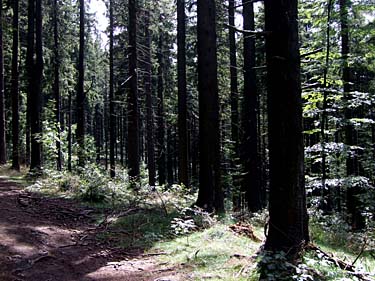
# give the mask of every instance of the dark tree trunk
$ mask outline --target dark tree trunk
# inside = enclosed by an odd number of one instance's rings
[[[157,124],[158,128],[157,132],[158,150],[158,161],[157,159],[159,185],[161,186],[166,183],[166,153],[165,132],[164,109],[164,88],[163,65],[163,39],[162,32],[160,29],[159,32],[158,55],[157,53],[158,61],[158,86],[157,90],[158,96],[158,109]]]
[[[174,180],[173,163],[173,143],[172,130],[171,126],[168,126],[167,131],[167,161],[166,165],[167,169],[167,178],[168,186],[170,186],[172,185]]]
[[[154,187],[156,183],[155,179],[156,177],[155,155],[154,132],[153,104],[151,84],[152,67],[151,66],[151,45],[150,22],[150,12],[146,10],[145,15],[145,33],[146,47],[145,70],[145,87],[146,101],[147,137],[147,163],[149,178],[149,186]]]
[[[266,46],[268,79],[267,83],[268,87],[269,146],[270,168],[269,230],[265,246],[267,250],[285,251],[292,255],[297,254],[303,245],[309,241],[307,212],[306,207],[306,199],[304,183],[304,151],[302,131],[302,109],[300,75],[300,63],[297,12],[297,0],[288,0],[284,1],[274,0],[265,1],[265,11],[266,29],[269,33],[266,39]]]
[[[61,140],[61,129],[60,125],[61,119],[60,115],[61,109],[60,86],[60,64],[59,45],[58,24],[58,20],[59,16],[58,15],[59,9],[57,0],[54,0],[53,4],[54,6],[53,16],[54,50],[54,82],[53,86],[55,99],[55,119],[57,127],[57,135],[58,139],[56,142],[57,156],[56,163],[58,172],[62,170],[62,161]]]
[[[12,169],[19,171],[20,170],[19,151],[19,114],[19,77],[18,60],[19,38],[19,5],[18,0],[13,0],[13,34],[12,57],[12,77],[11,81],[12,85],[11,87],[12,105],[12,146],[13,144],[12,153]]]
[[[43,60],[42,26],[42,0],[35,0],[35,64],[33,63],[34,68],[30,70],[35,74],[33,76],[31,102],[30,118],[31,140],[31,155],[30,170],[33,171],[37,171],[37,172],[41,170],[41,144],[39,140],[40,136],[42,132],[41,115],[42,91]]]
[[[119,125],[118,123],[119,129],[120,153],[120,162],[123,167],[124,165],[124,118],[122,114],[124,112],[121,110],[119,110],[121,117],[120,115],[119,121]]]
[[[78,147],[78,164],[80,167],[84,167],[86,159],[85,154],[85,103],[84,80],[85,71],[84,64],[85,36],[85,5],[84,0],[80,0],[79,3],[80,24],[79,35],[79,48],[78,71],[78,83],[77,87],[76,108],[76,114],[77,122],[76,135]]]
[[[103,120],[103,116],[101,112],[101,108],[99,103],[95,107],[95,133],[96,153],[96,163],[99,164],[100,164],[101,160],[101,151],[103,143],[102,140],[102,136],[103,128],[102,124]]]
[[[185,2],[184,0],[177,0],[177,40],[178,50],[177,54],[178,72],[178,140],[179,162],[178,169],[179,183],[187,187],[189,186],[189,180],[188,163],[189,159],[188,154],[188,144],[189,142],[187,128],[187,122],[188,118],[187,105],[186,66],[186,25]]]
[[[327,173],[327,159],[326,144],[328,141],[328,137],[326,133],[328,121],[327,111],[328,101],[327,80],[329,65],[330,50],[331,48],[330,40],[331,20],[331,15],[333,3],[333,0],[328,1],[327,14],[327,18],[326,41],[326,47],[325,66],[323,76],[323,89],[324,87],[323,97],[320,132],[321,138],[321,148],[322,146],[321,156],[322,158],[321,163],[322,185],[321,194],[323,202],[322,202],[321,206],[324,211],[329,212],[332,210],[332,202],[330,186],[326,185]]]
[[[139,161],[139,119],[137,78],[137,42],[136,38],[137,34],[137,0],[129,0],[128,8],[129,16],[129,25],[128,29],[129,35],[129,45],[128,49],[129,65],[129,91],[127,99],[128,107],[128,133],[127,144],[129,176],[133,181],[138,181],[140,172]]]
[[[244,91],[243,98],[242,121],[242,127],[243,131],[242,140],[241,158],[244,170],[244,177],[242,183],[242,190],[245,195],[245,199],[248,209],[252,212],[260,211],[262,207],[262,194],[260,177],[261,175],[260,159],[258,149],[257,111],[258,110],[257,95],[256,76],[254,68],[255,66],[255,43],[254,36],[245,35],[244,42]],[[244,30],[254,30],[254,16],[253,3],[247,0],[243,0],[243,22]]]
[[[73,92],[69,91],[68,102],[68,125],[67,123],[68,129],[68,136],[67,134],[68,142],[68,171],[72,172],[72,93]]]
[[[112,178],[115,177],[115,155],[116,133],[116,117],[115,110],[114,89],[114,55],[113,50],[114,44],[113,39],[114,41],[113,34],[114,29],[113,6],[113,0],[110,0],[109,3],[109,98],[110,130],[110,175]]]
[[[191,154],[191,174],[192,182],[197,183],[198,181],[198,174],[199,176],[198,169],[198,137],[197,130],[196,119],[194,115],[192,115],[190,129],[191,127],[191,150],[190,148]]]
[[[238,85],[237,62],[237,51],[236,44],[235,31],[233,28],[229,28],[230,65],[230,86],[231,92],[230,96],[231,106],[231,137],[234,147],[234,157],[237,158],[239,157],[239,125],[238,102]],[[229,0],[229,9],[228,7],[229,15],[229,26],[235,26],[235,0]],[[250,15],[245,15],[248,17]]]
[[[217,69],[216,14],[216,6],[214,0],[197,0],[197,6],[198,20],[197,24],[198,40],[198,80],[199,102],[199,131],[200,135],[199,139],[200,161],[200,184],[197,202],[198,206],[210,211],[214,210],[218,212],[224,211],[223,193],[221,188],[220,153],[220,131],[219,108]]]
[[[357,146],[356,132],[353,125],[350,123],[350,119],[355,117],[353,111],[349,105],[352,99],[351,94],[351,72],[348,60],[350,52],[349,31],[348,13],[350,5],[350,0],[339,0],[340,8],[341,39],[342,72],[342,76],[344,95],[344,99],[347,103],[347,106],[345,110],[345,117],[346,121],[345,130],[345,142],[347,146]],[[353,230],[359,230],[365,228],[365,219],[361,212],[360,201],[358,197],[361,193],[360,187],[352,186],[348,186],[347,195],[347,207],[350,218],[351,225]],[[349,151],[346,162],[347,168],[347,177],[359,176],[360,175],[358,167],[359,167],[357,151]]]
[[[27,83],[28,81],[27,88],[27,115],[26,120],[27,118],[26,131],[26,160],[27,164],[30,164],[31,152],[31,119],[33,99],[34,87],[34,81],[35,83],[34,74],[34,64],[35,42],[35,0],[28,0],[28,19],[27,42],[26,59],[26,63]]]
[[[0,165],[5,164],[7,160],[6,149],[6,141],[5,120],[5,103],[4,80],[4,66],[3,43],[3,12],[1,8],[0,13]],[[3,2],[4,1],[0,0],[0,7],[3,7]]]
[[[231,160],[231,167],[233,171],[235,171],[237,162],[239,158],[240,153],[239,148],[239,124],[238,101],[238,84],[237,63],[237,59],[236,36],[234,28],[230,28],[235,26],[235,0],[229,0],[228,14],[229,22],[229,37],[230,59],[230,94],[231,116],[231,139],[233,143],[233,158],[235,158]],[[234,189],[232,192],[234,209],[238,209],[240,206],[240,198],[239,194],[237,176],[233,176],[233,183]]]

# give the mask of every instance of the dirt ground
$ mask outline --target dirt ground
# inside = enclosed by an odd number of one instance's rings
[[[96,211],[81,206],[76,202],[59,198],[48,198],[24,191],[15,184],[4,179],[0,178],[0,281],[82,281],[96,280],[107,281],[117,280],[128,281],[144,280],[165,281],[172,281],[181,280],[172,268],[163,268],[157,264],[153,255],[144,254],[141,249],[131,252],[127,252],[107,243],[96,239],[96,234],[100,231],[93,222],[93,215]]]

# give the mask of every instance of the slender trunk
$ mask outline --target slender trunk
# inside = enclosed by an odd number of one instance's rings
[[[56,142],[57,156],[56,163],[58,172],[62,170],[62,162],[61,139],[61,129],[60,125],[61,117],[61,108],[60,85],[60,63],[59,46],[58,23],[58,1],[54,0],[53,22],[54,42],[54,84],[53,84],[55,100],[55,119],[56,123],[57,135],[58,140]]]
[[[85,35],[85,5],[84,0],[79,0],[79,16],[80,20],[79,39],[79,48],[78,71],[78,81],[76,103],[76,114],[77,122],[76,135],[78,147],[78,164],[80,167],[84,167],[86,159],[85,158],[85,103],[84,80],[84,71],[85,73],[84,64]]]
[[[154,130],[153,106],[153,102],[151,84],[152,67],[151,66],[151,45],[150,22],[150,12],[146,10],[145,19],[145,32],[146,48],[145,71],[145,88],[146,100],[147,138],[147,163],[149,178],[149,186],[154,187],[156,183],[155,178],[156,178],[155,155]]]
[[[187,130],[187,125],[188,115],[187,108],[186,63],[186,25],[185,2],[184,0],[177,0],[177,40],[178,50],[177,54],[178,82],[178,133],[179,166],[178,171],[179,179],[179,183],[187,187],[189,186],[189,182],[188,163],[189,159],[188,152],[188,142],[189,142]]]
[[[5,118],[5,103],[4,80],[4,66],[3,43],[3,13],[2,9],[3,5],[3,1],[1,0],[0,1],[0,8],[1,6],[0,15],[0,165],[5,164],[7,160],[6,149],[6,139]]]
[[[236,44],[235,31],[233,28],[229,28],[229,36],[230,58],[230,86],[231,92],[230,96],[231,108],[231,136],[234,146],[234,157],[237,158],[239,157],[239,131],[238,96],[238,85],[237,62],[237,49]],[[229,26],[235,26],[235,0],[229,0],[229,9],[228,7],[229,15]]]
[[[349,38],[349,25],[348,14],[350,6],[350,0],[339,0],[340,8],[341,39],[342,72],[342,76],[344,95],[344,99],[347,104],[345,111],[345,118],[346,122],[345,129],[345,142],[348,147],[358,145],[354,126],[350,123],[351,119],[355,117],[354,110],[351,109],[349,105],[352,99],[351,93],[352,89],[351,84],[351,70],[349,66],[350,43]],[[356,186],[348,186],[347,195],[347,210],[350,217],[351,226],[353,230],[359,230],[364,228],[366,224],[365,219],[361,211],[360,201],[359,196],[362,192],[361,188]],[[349,150],[346,163],[347,167],[347,177],[360,176],[359,167],[357,151],[350,151],[350,147]]]
[[[12,169],[20,171],[20,167],[19,154],[20,156],[19,147],[19,110],[19,74],[18,63],[19,41],[19,5],[18,0],[13,0],[13,35],[12,58],[12,77],[11,81],[12,85],[11,87],[12,105],[12,143],[13,147],[12,154]]]
[[[173,163],[173,146],[172,127],[170,126],[168,126],[167,131],[167,161],[166,165],[167,169],[167,180],[168,186],[171,186],[172,185],[174,180]]]
[[[103,117],[101,113],[100,105],[98,103],[95,107],[95,133],[96,153],[96,162],[99,166],[100,165],[101,159],[102,137],[102,133],[103,129],[102,123]]]
[[[28,0],[28,19],[27,42],[26,61],[27,83],[28,81],[27,90],[27,113],[26,120],[27,118],[26,131],[26,161],[29,165],[31,161],[31,120],[33,99],[34,87],[34,63],[35,41],[35,0]]]
[[[244,42],[244,91],[242,117],[242,126],[243,130],[241,156],[244,167],[244,177],[242,183],[242,189],[245,194],[245,199],[248,209],[252,212],[260,211],[262,207],[262,194],[260,178],[261,173],[260,164],[260,159],[258,149],[257,111],[258,111],[257,95],[256,76],[254,68],[255,66],[255,41],[253,36],[245,35]],[[243,0],[243,22],[245,30],[254,30],[254,16],[253,3],[247,0]]]
[[[139,161],[139,112],[138,107],[137,62],[137,39],[136,41],[137,33],[137,0],[129,0],[128,8],[129,16],[129,24],[128,28],[129,36],[129,45],[128,49],[129,65],[129,91],[127,99],[128,107],[128,137],[127,139],[128,143],[127,147],[128,157],[129,177],[134,181],[138,181],[140,172]]]
[[[323,95],[323,102],[321,127],[320,127],[322,154],[322,166],[321,170],[322,174],[322,194],[321,194],[323,202],[323,210],[327,211],[331,211],[332,206],[331,193],[330,186],[326,186],[327,172],[327,161],[326,144],[328,141],[326,133],[325,133],[327,125],[328,120],[327,115],[327,108],[328,98],[327,83],[329,64],[330,49],[331,49],[330,43],[331,15],[333,0],[329,0],[328,5],[327,14],[328,12],[327,18],[326,41],[326,49],[325,66],[323,76],[323,86],[324,90]]]
[[[267,250],[286,251],[292,256],[299,253],[305,243],[309,241],[308,226],[304,180],[304,151],[302,129],[302,107],[300,73],[300,61],[297,14],[298,15],[297,0],[280,1],[276,0],[265,1],[265,11],[266,29],[269,33],[266,39],[268,100],[269,147],[270,169],[269,230],[265,246]]]
[[[235,172],[240,153],[239,146],[239,124],[238,101],[238,85],[237,62],[237,57],[236,36],[234,28],[229,28],[229,37],[230,59],[230,94],[231,116],[231,139],[233,143],[233,154],[231,162],[231,168],[233,172]],[[233,177],[233,183],[234,189],[232,192],[234,209],[238,209],[240,206],[240,199],[238,187],[238,182],[237,177],[235,174]],[[229,22],[229,27],[235,26],[235,0],[229,0],[228,14]]]
[[[110,175],[112,178],[115,177],[115,154],[116,132],[116,116],[115,111],[114,90],[114,55],[113,50],[114,44],[113,39],[114,41],[113,34],[114,27],[113,10],[113,0],[110,0],[109,3],[109,100],[110,128]]]
[[[224,204],[223,193],[221,188],[220,149],[220,129],[219,106],[217,69],[216,5],[214,0],[198,0],[197,5],[197,9],[198,57],[198,81],[199,103],[199,127],[200,175],[199,193],[196,205],[210,211],[216,210],[218,212],[224,211]]]
[[[157,90],[158,96],[158,127],[157,133],[158,147],[158,162],[157,160],[158,167],[159,185],[161,186],[166,183],[166,155],[165,132],[164,109],[164,88],[163,65],[163,38],[162,31],[159,30],[159,34],[158,53],[157,58],[158,56],[158,86]]]
[[[72,93],[73,92],[69,91],[68,104],[68,134],[67,139],[68,137],[68,171],[72,172]]]
[[[34,77],[31,101],[31,112],[30,116],[31,128],[31,157],[30,170],[39,171],[41,170],[41,143],[39,140],[42,132],[41,115],[42,91],[43,60],[42,25],[42,0],[35,0],[35,62],[34,67],[32,70],[34,73]]]

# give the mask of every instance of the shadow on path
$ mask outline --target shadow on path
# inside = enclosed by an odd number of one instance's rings
[[[96,211],[80,206],[78,202],[59,198],[48,198],[24,191],[15,184],[0,177],[0,281],[19,281],[23,280],[38,281],[86,281],[95,280],[110,281],[120,280],[124,281],[131,280],[157,280],[160,276],[174,276],[173,269],[165,270],[160,268],[152,258],[142,254],[142,249],[132,253],[126,253],[122,250],[115,248],[107,243],[101,243],[96,237],[98,231],[91,216]],[[162,278],[158,280],[179,280],[175,278],[168,279]]]

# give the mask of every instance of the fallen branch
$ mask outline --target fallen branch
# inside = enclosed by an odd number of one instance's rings
[[[367,276],[367,274],[360,272],[358,272],[353,264],[350,264],[343,261],[339,259],[332,254],[324,251],[317,246],[312,244],[310,244],[305,247],[306,250],[309,250],[321,253],[327,260],[335,264],[336,266],[345,271],[349,274],[354,276],[361,280],[368,281],[375,281],[372,277]]]
[[[362,245],[360,253],[358,255],[354,261],[353,260],[352,266],[356,265],[355,264],[362,255],[364,252],[367,245],[367,238],[365,238],[363,245]]]

